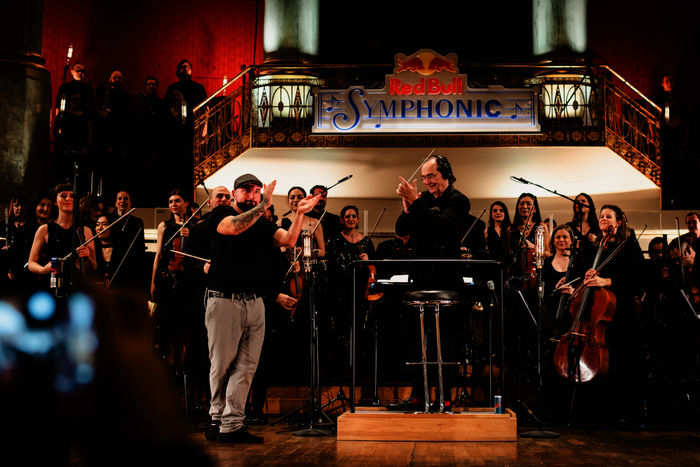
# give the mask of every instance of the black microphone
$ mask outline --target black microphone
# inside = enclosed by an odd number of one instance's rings
[[[210,194],[204,182],[204,178],[200,178],[196,184],[195,187],[199,186],[200,185],[203,187],[208,197]]]
[[[342,183],[348,180],[354,176],[351,174],[341,179],[334,184],[328,187],[326,190],[327,191],[341,183]]]
[[[511,176],[510,175],[510,179],[517,182],[524,184],[529,184],[530,182],[522,178]]]

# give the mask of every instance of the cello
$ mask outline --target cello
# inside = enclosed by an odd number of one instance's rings
[[[556,371],[565,379],[577,383],[590,381],[598,376],[607,374],[609,367],[609,351],[605,338],[605,333],[607,326],[612,320],[617,304],[617,300],[613,292],[605,287],[589,287],[582,283],[573,291],[569,304],[569,310],[573,319],[573,323],[569,331],[562,336],[557,344],[554,356]],[[626,241],[621,243],[615,251],[601,264],[600,260],[603,252],[607,247],[614,234],[610,232],[600,240],[592,268],[597,272],[619,251]]]

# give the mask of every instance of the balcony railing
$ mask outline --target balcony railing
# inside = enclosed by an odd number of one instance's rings
[[[476,88],[498,83],[506,87],[539,86],[541,134],[509,135],[452,134],[448,135],[400,135],[324,136],[311,134],[313,118],[313,88],[342,89],[358,84],[367,88],[380,88],[384,86],[384,75],[392,72],[392,65],[324,65],[274,68],[262,65],[247,68],[195,109],[195,131],[194,160],[196,180],[206,178],[251,147],[313,147],[372,146],[378,143],[395,146],[426,145],[457,146],[567,145],[608,146],[656,184],[661,185],[659,127],[661,110],[622,77],[606,66],[509,64],[488,65],[460,65],[460,72],[468,75],[469,87]]]

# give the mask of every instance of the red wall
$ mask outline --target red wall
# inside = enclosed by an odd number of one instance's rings
[[[96,86],[107,82],[110,72],[115,69],[123,71],[126,89],[132,92],[142,89],[145,77],[151,73],[160,80],[160,95],[175,79],[175,65],[184,57],[192,62],[194,79],[202,83],[210,94],[220,86],[224,75],[235,76],[242,65],[253,63],[256,5],[258,21],[256,63],[262,62],[264,0],[119,0],[45,0],[43,53],[52,76],[54,94],[62,79],[68,43],[74,43],[75,58],[85,60],[88,71],[86,80]],[[479,23],[450,23],[450,27],[438,29],[429,26],[438,20],[423,21],[416,27],[401,27],[403,17],[392,7],[378,8],[374,1],[359,0],[351,10],[341,3],[321,2],[321,61],[336,63],[363,61],[370,55],[381,63],[390,63],[395,52],[413,53],[419,47],[432,47],[439,51],[461,51],[460,60],[508,56],[508,52],[528,53],[531,40],[531,19],[522,11],[510,11],[518,20],[498,18],[499,2],[478,9],[485,25],[481,27],[480,42],[474,43],[474,37],[459,35],[465,26],[471,32]],[[643,92],[651,95],[657,88],[661,73],[668,70],[676,73],[678,88],[692,93],[689,68],[696,55],[690,48],[694,28],[685,2],[658,2],[654,0],[640,0],[633,2],[589,1],[588,47]],[[475,7],[471,2],[453,5],[452,13],[434,12],[425,18],[450,19],[472,14]]]
[[[133,1],[45,0],[42,55],[52,76],[53,96],[62,81],[68,46],[71,42],[74,47],[73,63],[77,60],[85,61],[87,68],[86,81],[95,86],[107,83],[110,74],[115,68],[123,72],[125,89],[131,92],[142,91],[146,76],[153,75],[159,79],[161,98],[168,85],[176,80],[175,67],[181,59],[186,58],[193,64],[193,79],[203,84],[209,95],[221,86],[225,74],[230,79],[240,71],[241,66],[253,63],[254,59],[256,0],[213,0],[184,2],[157,0]],[[260,63],[263,57],[262,32],[264,2],[259,0],[256,62]]]
[[[590,49],[605,59],[609,65],[647,95],[653,94],[659,87],[661,75],[668,72],[674,73],[679,90],[688,96],[693,92],[690,67],[697,58],[696,46],[697,36],[697,26],[690,21],[695,21],[695,15],[691,14],[689,3],[683,2],[660,2],[653,0],[641,0],[634,2],[614,2],[590,1],[588,11],[588,44]]]

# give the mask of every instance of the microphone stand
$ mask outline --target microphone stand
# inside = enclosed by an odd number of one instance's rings
[[[310,408],[305,428],[291,432],[295,436],[303,437],[320,436],[334,436],[334,423],[322,409],[320,398],[319,339],[316,320],[317,314],[314,290],[314,279],[315,275],[311,258],[311,235],[308,229],[304,229],[302,233],[303,242],[304,270],[306,277],[305,283],[308,284],[309,299],[310,333],[309,351],[310,367],[310,392],[309,401],[302,406],[294,409],[271,423],[271,426],[300,412],[305,408]],[[327,430],[320,425],[330,425],[331,429]]]
[[[510,179],[519,183],[528,184],[536,186],[548,192],[566,199],[577,205],[582,206],[588,206],[584,204],[556,191],[557,190],[551,190],[543,186],[533,182],[520,178],[511,176]]]
[[[537,363],[537,371],[538,381],[537,392],[538,406],[540,405],[539,401],[541,397],[543,383],[542,364],[541,345],[542,323],[542,314],[544,298],[543,265],[543,258],[540,258],[538,266],[538,316],[536,322],[536,341]],[[528,409],[530,415],[538,425],[538,429],[525,432],[520,435],[521,437],[543,439],[552,439],[559,438],[560,434],[542,429],[542,422],[533,412]]]

